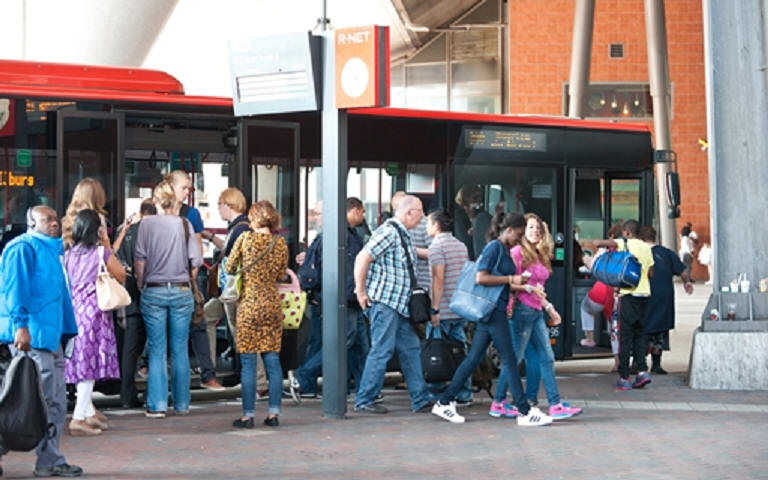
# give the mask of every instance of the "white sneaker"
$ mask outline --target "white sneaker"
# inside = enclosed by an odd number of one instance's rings
[[[432,413],[452,423],[465,423],[465,418],[459,415],[456,411],[456,403],[453,401],[446,405],[442,405],[439,401],[434,404],[432,409]]]
[[[287,375],[289,387],[289,391],[288,392],[296,405],[301,403],[300,390],[300,385],[299,380],[295,378],[293,370],[289,370]]]
[[[517,420],[518,425],[523,426],[543,426],[551,424],[553,420],[552,417],[549,416],[540,411],[538,407],[531,407],[527,415],[518,415]]]

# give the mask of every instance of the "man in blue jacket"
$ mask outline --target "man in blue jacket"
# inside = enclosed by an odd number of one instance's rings
[[[11,344],[12,354],[25,350],[37,364],[41,374],[43,391],[48,409],[48,422],[56,427],[52,436],[46,436],[36,447],[37,458],[34,475],[40,477],[60,476],[65,477],[77,477],[84,473],[80,467],[67,464],[65,457],[59,452],[59,443],[66,416],[66,389],[64,377],[65,358],[64,354],[65,344],[78,333],[66,277],[63,267],[63,249],[60,223],[55,211],[48,206],[35,206],[27,211],[27,233],[15,238],[6,246],[0,259],[0,343]]]

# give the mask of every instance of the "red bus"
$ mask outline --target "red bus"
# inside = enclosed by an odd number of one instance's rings
[[[316,234],[318,220],[313,214],[315,204],[322,199],[320,114],[312,112],[238,118],[233,115],[231,98],[186,96],[180,82],[164,72],[139,69],[0,60],[0,227],[3,231],[2,242],[24,230],[26,207],[43,202],[63,214],[75,184],[86,175],[100,180],[107,191],[109,219],[115,225],[135,210],[164,173],[177,168],[191,173],[195,188],[188,201],[201,209],[207,229],[225,229],[214,207],[220,191],[232,185],[241,189],[248,199],[270,199],[284,216],[284,235],[294,254]],[[483,246],[472,222],[499,211],[537,212],[550,226],[556,245],[553,275],[546,286],[549,297],[563,315],[563,324],[550,330],[557,359],[611,353],[604,322],[597,327],[597,349],[582,349],[579,304],[592,282],[578,267],[578,251],[592,249],[592,240],[604,237],[612,224],[631,218],[651,224],[654,210],[651,131],[644,125],[601,122],[552,117],[500,115],[387,108],[350,109],[348,119],[348,194],[360,197],[365,202],[367,226],[373,230],[386,214],[393,191],[402,190],[421,196],[426,209],[445,208],[456,218],[456,236],[466,242],[471,255]],[[471,199],[470,206],[457,204],[457,193]]]

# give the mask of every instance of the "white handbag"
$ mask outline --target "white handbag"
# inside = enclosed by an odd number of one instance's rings
[[[108,271],[104,259],[104,246],[98,246],[99,268],[96,284],[96,290],[99,309],[103,311],[109,311],[128,306],[132,301],[129,293]]]

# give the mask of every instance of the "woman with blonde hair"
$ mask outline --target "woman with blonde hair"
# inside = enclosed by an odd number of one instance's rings
[[[194,302],[190,282],[203,262],[198,242],[191,233],[191,226],[188,220],[179,217],[179,203],[176,198],[173,187],[166,181],[162,181],[153,191],[153,198],[158,214],[143,218],[139,225],[134,255],[134,272],[137,284],[141,292],[141,312],[144,320],[149,352],[149,372],[147,392],[147,418],[164,418],[168,404],[167,345],[170,344],[171,356],[171,388],[174,410],[177,415],[189,414],[190,394],[190,370],[187,346],[189,337],[190,321],[194,306]]]
[[[229,255],[226,266],[226,273],[233,274],[242,268],[243,290],[237,312],[237,324],[236,347],[240,355],[242,368],[241,373],[243,415],[232,423],[236,428],[254,428],[254,408],[256,393],[255,380],[256,356],[260,353],[267,371],[269,390],[269,412],[263,423],[268,426],[279,426],[278,417],[280,413],[283,377],[279,354],[282,338],[282,321],[281,302],[275,283],[285,277],[288,260],[288,248],[283,238],[272,233],[280,227],[281,216],[269,201],[263,200],[252,204],[248,214],[252,231],[244,233],[238,237]]]
[[[204,226],[200,212],[196,207],[184,203],[189,197],[194,188],[189,174],[181,170],[175,170],[164,176],[164,181],[171,187],[175,199],[179,205],[178,215],[189,221],[192,228],[192,234],[198,243],[199,251],[203,251],[202,239]],[[211,343],[206,328],[206,322],[202,322],[190,328],[190,344],[200,367],[200,386],[214,391],[221,391],[225,389],[217,379],[211,351]]]
[[[96,211],[99,215],[102,227],[100,241],[105,248],[111,248],[106,226],[106,218],[107,212],[104,208],[106,201],[106,195],[103,187],[99,181],[90,177],[85,177],[76,186],[73,192],[71,200],[67,208],[65,215],[62,219],[62,237],[65,248],[69,248],[73,245],[72,236],[72,232],[76,217],[79,212],[86,209],[90,209]]]
[[[579,414],[583,410],[561,401],[555,380],[554,355],[549,340],[549,334],[543,313],[547,312],[552,326],[560,324],[562,319],[551,303],[547,301],[544,286],[552,271],[551,261],[553,244],[547,224],[537,215],[530,213],[525,215],[526,223],[525,232],[521,243],[511,249],[510,254],[517,268],[528,279],[526,283],[520,285],[512,284],[511,288],[517,295],[512,316],[509,323],[518,364],[524,356],[526,361],[527,391],[528,402],[536,405],[539,379],[543,379],[549,405],[549,415],[554,419],[568,418]],[[503,366],[489,414],[496,417],[503,416],[516,416],[516,411],[504,403],[508,387]]]

